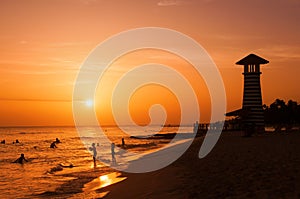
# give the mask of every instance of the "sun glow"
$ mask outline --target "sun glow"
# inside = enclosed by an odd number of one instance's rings
[[[94,103],[93,100],[87,100],[86,99],[85,104],[87,107],[92,107]]]

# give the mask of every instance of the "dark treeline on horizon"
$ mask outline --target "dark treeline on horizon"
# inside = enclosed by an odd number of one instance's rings
[[[292,127],[300,124],[300,105],[296,101],[290,100],[286,103],[285,101],[280,99],[276,99],[270,106],[264,105],[263,106],[264,113],[265,119],[265,124],[268,125],[275,127],[275,131],[280,131],[285,126],[286,130],[290,130]]]

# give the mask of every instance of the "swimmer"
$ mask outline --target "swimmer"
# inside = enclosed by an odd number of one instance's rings
[[[55,141],[51,143],[50,148],[57,148],[56,143]]]
[[[57,137],[55,142],[57,143],[57,144],[62,142],[60,141]]]
[[[59,166],[63,167],[64,168],[73,168],[75,166],[71,163],[68,165],[64,165],[60,163]]]
[[[56,172],[64,170],[62,169],[65,168],[73,168],[74,166],[71,162],[70,165],[64,165],[60,163],[61,164],[59,164],[56,166],[50,169],[50,171],[45,172],[48,173],[52,174]]]
[[[23,160],[24,161],[28,162],[28,160],[26,160],[24,154],[22,153],[20,157],[12,163],[18,163],[23,164]]]

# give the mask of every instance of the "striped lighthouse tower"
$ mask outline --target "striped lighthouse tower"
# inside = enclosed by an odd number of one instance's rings
[[[260,76],[261,74],[260,69],[260,65],[269,63],[270,62],[254,54],[250,54],[236,63],[238,65],[244,65],[244,82],[243,101],[243,105],[242,109],[246,111],[247,113],[243,119],[243,123],[246,127],[251,128],[255,128],[257,132],[264,132],[264,114],[262,106],[262,100],[260,80]]]

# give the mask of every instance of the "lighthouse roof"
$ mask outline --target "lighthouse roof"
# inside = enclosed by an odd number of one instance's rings
[[[249,55],[245,57],[237,62],[235,63],[238,65],[246,65],[255,64],[253,65],[258,64],[266,64],[270,62],[254,54],[249,54]]]

